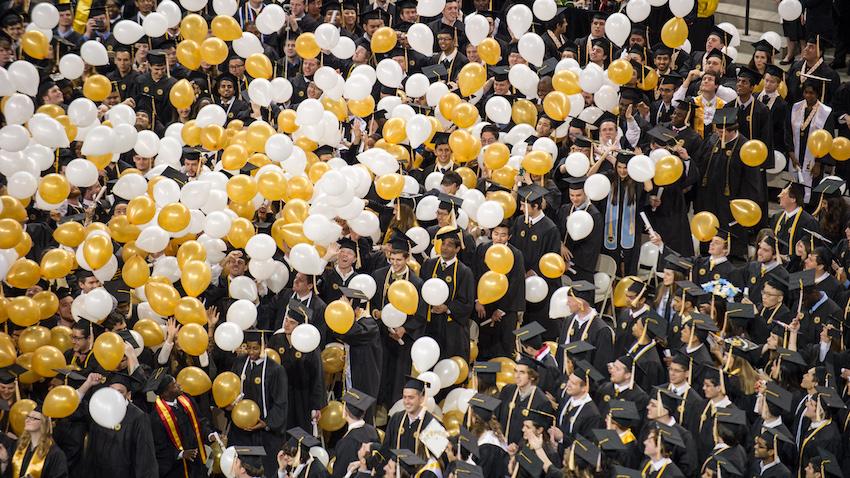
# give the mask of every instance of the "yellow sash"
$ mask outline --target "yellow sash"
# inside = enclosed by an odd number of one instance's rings
[[[78,0],[76,4],[76,10],[73,23],[73,29],[80,34],[84,34],[86,30],[86,25],[88,21],[92,0]]]
[[[704,107],[702,103],[702,96],[698,95],[694,99],[695,104],[697,105],[693,128],[699,133],[701,138],[704,138]],[[715,110],[721,109],[725,104],[723,100],[718,97],[716,97],[717,104]]]
[[[12,477],[17,478],[24,476],[29,475],[33,478],[40,478],[42,473],[46,457],[46,453],[43,457],[35,449],[26,470],[22,470],[22,465],[28,447],[18,447],[12,459],[13,471]]]

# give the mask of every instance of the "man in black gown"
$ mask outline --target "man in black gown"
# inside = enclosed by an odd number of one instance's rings
[[[378,441],[378,435],[374,426],[366,423],[363,419],[367,410],[374,404],[376,399],[354,388],[345,390],[342,400],[344,404],[343,415],[347,424],[346,434],[337,442],[335,449],[335,462],[332,477],[341,478],[346,475],[349,464],[358,462],[358,453],[363,443],[373,443]]]

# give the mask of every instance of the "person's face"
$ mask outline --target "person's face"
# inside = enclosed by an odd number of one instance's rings
[[[753,56],[754,64],[760,71],[766,64],[768,60],[767,53],[762,51],[756,51]]]
[[[818,478],[821,476],[820,473],[816,471],[811,463],[808,463],[805,468],[805,478]]]
[[[441,51],[445,53],[451,53],[454,49],[454,39],[452,35],[444,33],[440,33],[437,35],[438,45]]]
[[[312,81],[308,85],[307,90],[307,94],[308,98],[315,99],[319,99],[322,93],[321,89]]]
[[[247,354],[250,360],[254,361],[259,359],[262,352],[262,348],[260,342],[256,341],[250,341],[246,343]]]
[[[64,27],[70,26],[73,22],[73,18],[70,10],[68,10],[59,12],[59,21],[58,25]]]
[[[283,327],[284,325],[284,333],[288,335],[291,335],[293,331],[299,324],[298,322],[287,316],[286,318],[285,316]]]
[[[138,155],[134,155],[133,160],[136,168],[143,172],[149,171],[152,162],[152,158],[145,157]]]
[[[653,432],[647,437],[643,443],[644,445],[644,454],[648,456],[655,456],[658,452],[658,448],[656,442],[656,434]]]
[[[154,81],[158,81],[165,75],[166,71],[166,65],[150,65],[151,76]]]
[[[81,353],[87,352],[89,349],[90,340],[84,336],[84,335],[80,330],[72,329],[71,335],[71,339],[74,352]]]
[[[218,92],[220,97],[224,100],[228,100],[233,97],[235,93],[235,89],[233,83],[229,81],[221,81],[219,85]]]
[[[55,85],[48,89],[43,98],[46,105],[47,104],[61,105],[64,101],[64,96],[61,90],[58,86]]]
[[[443,259],[447,261],[453,259],[456,255],[459,249],[459,247],[455,245],[455,241],[443,241],[441,247],[440,255]]]
[[[310,15],[317,18],[321,15],[321,10],[322,0],[309,0],[307,4],[307,10]]]
[[[294,16],[301,16],[305,11],[305,0],[291,0],[291,11]]]
[[[284,49],[284,53],[287,58],[295,58],[297,55],[295,48],[295,41],[293,40],[288,40],[285,42]]]
[[[358,46],[355,51],[354,58],[353,56],[353,61],[360,64],[365,63],[368,59],[369,53],[363,46]]]
[[[425,401],[425,394],[420,392],[416,389],[404,388],[402,394],[402,401],[404,409],[407,413],[413,415],[419,412]]]
[[[481,61],[481,59],[477,52],[477,46],[470,44],[467,45],[465,53],[469,61],[472,62],[477,63]]]
[[[680,337],[682,342],[688,344],[692,340],[693,329],[691,325],[684,325],[680,330]],[[672,377],[671,380],[672,382]]]
[[[122,203],[117,205],[116,205],[113,211],[113,216],[122,216],[126,215],[127,208],[127,204],[126,203]]]
[[[624,364],[619,361],[615,361],[608,364],[608,371],[610,375],[612,383],[617,384],[621,384],[628,381],[629,377],[629,371]]]
[[[230,262],[230,269],[229,274],[233,277],[238,277],[244,275],[247,269],[247,264],[244,258],[239,257]]]
[[[703,384],[704,397],[707,399],[711,399],[716,398],[722,396],[722,391],[720,387],[716,385],[710,380],[706,379]]]
[[[4,28],[3,30],[15,41],[19,40],[21,36],[22,36],[24,32],[24,28],[23,23],[17,23]]]
[[[140,13],[145,15],[151,12],[153,8],[153,0],[136,0],[135,3]]]
[[[440,208],[438,208],[437,213],[437,222],[440,227],[443,227],[449,225],[451,221],[451,214],[450,212]]]
[[[538,137],[548,137],[551,133],[552,128],[551,127],[551,123],[549,119],[541,117],[538,121],[536,128],[536,132]],[[545,96],[545,95],[537,95],[541,98]]]
[[[237,79],[241,79],[245,72],[245,66],[244,61],[240,58],[233,58],[228,63],[228,70],[230,74],[234,75]]]
[[[406,265],[407,259],[404,254],[400,253],[391,253],[389,256],[389,262],[391,267],[393,271],[397,273],[402,271]]]
[[[13,382],[9,384],[0,384],[0,398],[7,401],[13,398],[15,394],[15,383]]]
[[[448,163],[451,159],[451,147],[447,144],[441,144],[435,146],[435,158],[439,164],[443,164]]]
[[[720,59],[716,57],[710,57],[705,60],[706,66],[705,71],[708,72],[722,73],[722,63]],[[704,75],[702,80],[705,80],[708,75]],[[714,82],[713,76],[711,79],[712,83]]]
[[[454,23],[457,19],[459,10],[457,1],[451,0],[446,2],[443,12],[443,16],[446,21],[450,23]]]
[[[341,15],[339,10],[329,10],[325,12],[323,19],[324,23],[330,23],[336,26],[340,26],[341,22]]]
[[[809,254],[808,254],[804,261],[804,269],[807,270],[813,270],[817,269],[817,255],[813,253]]]
[[[132,65],[132,60],[130,52],[120,51],[116,53],[114,59],[116,67],[122,74],[126,74],[130,69]]]
[[[809,419],[813,421],[817,420],[817,407],[816,400],[811,399],[807,399],[804,412],[804,416]]]
[[[619,178],[624,179],[628,176],[628,172],[627,165],[623,163],[617,161],[616,166],[616,172]]]
[[[342,18],[344,25],[350,27],[356,24],[357,18],[357,14],[356,10],[350,9],[344,9],[342,13]],[[409,21],[408,19],[404,21]],[[414,12],[415,14],[415,9]]]
[[[675,89],[673,85],[663,84],[658,89],[661,95],[662,100],[666,102],[671,102]]]
[[[67,321],[73,320],[71,312],[71,305],[73,302],[73,298],[69,296],[70,297],[64,297],[59,300],[59,306],[58,313],[61,318]]]
[[[510,238],[509,229],[505,227],[495,227],[491,232],[491,239],[494,244],[507,244]]]
[[[293,281],[293,291],[300,295],[305,295],[310,291],[312,284],[308,277],[302,273],[298,273],[295,277]]]
[[[86,277],[83,281],[79,282],[80,287],[82,292],[88,293],[92,290],[101,286],[101,282],[95,277]]]
[[[497,135],[496,135],[491,132],[483,132],[481,135],[481,139],[482,147],[485,146],[495,143],[498,139]]]
[[[772,308],[779,304],[782,300],[783,296],[779,291],[769,284],[765,284],[762,290],[762,304],[766,307]]]
[[[671,121],[673,125],[678,127],[684,125],[687,118],[687,111],[680,108],[674,108],[674,109],[671,115]]]
[[[819,56],[818,48],[816,43],[806,42],[805,46],[803,47],[802,54],[803,59],[810,61],[816,61]]]
[[[684,382],[687,378],[687,371],[682,365],[675,363],[671,363],[668,367],[668,377],[671,384],[678,385]]]
[[[593,19],[591,25],[591,35],[598,38],[604,36],[605,20],[603,19]]]
[[[743,97],[747,97],[752,94],[753,86],[749,78],[738,77],[736,81],[736,91],[739,96]]]
[[[604,61],[606,52],[602,47],[598,46],[593,46],[591,50],[590,57],[590,61],[597,63]]]
[[[189,177],[196,177],[200,166],[200,161],[194,159],[190,160],[188,159],[184,161],[184,170],[185,174]]]
[[[25,431],[32,433],[40,431],[41,427],[42,421],[46,419],[42,413],[33,410],[27,414],[24,427]]]
[[[656,55],[655,59],[654,61],[657,69],[661,71],[666,71],[670,65],[670,55]]]
[[[566,391],[569,396],[574,397],[578,397],[583,395],[587,392],[587,387],[584,382],[577,375],[571,374],[568,379],[566,386]]]
[[[706,41],[706,47],[704,51],[709,52],[713,49],[722,49],[724,45],[721,38],[716,35],[712,34],[713,35],[709,35]]]
[[[506,95],[510,93],[510,84],[509,80],[499,81],[498,80],[493,82],[494,88],[494,93],[498,95]]]
[[[370,38],[372,34],[373,35],[376,30],[384,26],[384,23],[383,19],[368,19],[364,25],[364,31]]]
[[[808,105],[812,105],[818,101],[818,95],[812,87],[807,87],[803,89],[803,97],[805,101],[806,101]]]
[[[303,66],[303,72],[304,76],[311,77],[313,76],[319,67],[319,63],[317,59],[312,58],[310,59],[305,59],[302,64]]]
[[[572,205],[578,207],[585,203],[586,199],[586,195],[583,189],[569,189],[569,195],[570,201]]]
[[[527,365],[518,364],[515,369],[515,383],[519,388],[526,387],[531,385],[531,379],[529,373],[529,369]]]
[[[355,251],[347,248],[343,248],[339,250],[337,257],[337,263],[341,269],[346,270],[352,267],[356,259]]]
[[[725,240],[717,236],[712,238],[709,244],[709,254],[715,256],[722,256],[726,255],[726,245]]]
[[[770,451],[765,440],[759,437],[756,437],[754,443],[754,454],[756,458],[762,459],[766,459],[770,458]]]
[[[599,129],[600,138],[600,142],[606,142],[613,141],[616,139],[617,129],[617,124],[611,121],[607,121],[602,123]]]
[[[770,245],[763,241],[759,243],[756,256],[759,262],[764,263],[770,262],[774,256],[774,249]]]
[[[13,56],[13,52],[8,43],[4,42],[5,43],[0,44],[0,64],[6,65],[11,61]]]

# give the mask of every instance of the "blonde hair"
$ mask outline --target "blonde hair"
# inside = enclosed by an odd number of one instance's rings
[[[42,414],[42,419],[40,420],[41,436],[40,442],[36,445],[35,454],[43,458],[47,456],[47,454],[54,444],[54,441],[52,435],[52,428],[50,418]],[[17,444],[16,450],[26,450],[30,445],[32,441],[32,438],[29,431],[24,430]]]

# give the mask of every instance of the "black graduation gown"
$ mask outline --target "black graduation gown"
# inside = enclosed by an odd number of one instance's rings
[[[463,264],[470,268],[474,267],[476,248],[475,241],[471,235],[464,230],[462,233],[463,235],[463,245],[457,256]],[[431,239],[431,243],[425,252],[430,258],[433,247],[433,242],[437,233],[441,228],[439,225],[434,225],[426,229]]]
[[[422,279],[438,278],[443,279],[449,287],[449,298],[445,305],[448,307],[448,313],[438,314],[428,311],[426,315],[425,334],[434,338],[440,345],[440,359],[456,356],[468,359],[470,347],[469,336],[469,322],[473,311],[476,294],[476,283],[471,269],[456,258],[450,266],[442,268],[442,258],[436,258],[425,261],[420,270]]]
[[[719,263],[712,264],[710,256],[701,256],[693,259],[692,279],[694,283],[701,285],[721,278],[731,280],[734,276],[735,267],[728,259]],[[734,245],[737,242],[734,237],[732,241]]]
[[[674,108],[672,104],[667,105],[660,99],[652,101],[650,105],[650,115],[649,122],[653,127],[660,123],[666,123],[670,121]]]
[[[87,478],[148,478],[158,475],[158,470],[155,450],[149,418],[146,413],[131,403],[128,405],[126,414],[118,430],[107,429],[92,422],[88,436],[84,461]]]
[[[190,461],[178,458],[178,454],[182,451],[173,444],[168,431],[155,406],[149,413],[151,428],[153,435],[160,478],[182,478],[187,476],[193,478],[204,478],[207,474],[207,469],[200,459],[200,454],[194,461]],[[190,417],[183,406],[178,402],[173,408],[166,404],[171,410],[175,419],[175,424],[182,446],[183,450],[198,449],[203,448],[207,438],[212,431],[207,421],[198,413],[198,409],[194,402],[188,395],[184,395],[192,401],[198,422],[201,442],[199,443]]]
[[[641,468],[641,473],[644,478],[683,478],[690,475],[685,475],[676,463],[672,462],[661,468],[657,471],[653,471],[651,468],[651,462],[647,460],[645,464]]]
[[[750,104],[746,106],[738,104],[738,115],[739,133],[749,139],[761,140],[767,147],[768,152],[773,151],[773,126],[770,109],[754,96],[752,96]],[[762,166],[758,168],[748,168],[746,172],[754,177],[752,179],[760,189],[754,193],[761,197],[756,202],[762,207],[762,224],[766,224],[765,219],[768,213],[767,204],[767,182],[765,170]],[[773,155],[769,154],[771,160]]]
[[[634,358],[635,362],[635,368],[633,378],[635,383],[645,390],[652,390],[654,386],[661,385],[667,378],[667,370],[661,360],[660,349],[653,339],[649,344],[639,345],[636,341],[628,351],[628,355]]]
[[[699,464],[697,461],[697,448],[693,434],[687,429],[677,422],[672,425],[679,433],[685,446],[684,448],[678,447],[673,447],[672,459],[680,468],[685,477],[700,476],[699,469]],[[645,441],[650,431],[651,422],[647,422],[641,430],[638,440],[641,444]]]
[[[176,110],[171,103],[169,99],[170,90],[178,82],[173,78],[164,75],[159,81],[154,81],[149,72],[139,75],[136,79],[133,89],[134,95],[137,105],[137,110],[141,107],[146,107],[153,115],[150,122],[158,121],[164,125],[168,124],[174,120],[176,116]]]
[[[406,378],[412,371],[412,360],[410,354],[411,346],[422,334],[424,330],[426,312],[428,307],[420,295],[423,282],[413,271],[408,268],[404,277],[414,286],[419,293],[419,305],[415,314],[409,315],[403,326],[405,330],[405,335],[402,339],[404,345],[400,344],[389,336],[388,328],[382,324],[379,326],[383,351],[381,375],[381,396],[376,398],[389,408],[401,395]],[[370,305],[379,312],[388,302],[386,295],[390,285],[394,282],[390,267],[384,267],[374,272],[373,277],[378,287]]]
[[[228,103],[222,102],[221,105],[226,113],[226,125],[236,119],[240,120],[247,123],[251,120],[251,107],[249,103],[238,96],[234,96]]]
[[[802,90],[802,86],[806,79],[801,76],[803,67],[805,66],[805,60],[799,60],[793,64],[785,75],[785,79],[788,93],[785,100],[791,105],[803,99]],[[835,95],[841,83],[838,73],[828,66],[827,61],[822,61],[819,66],[812,71],[808,71],[806,66],[807,74],[831,80],[825,84],[825,89],[821,92],[825,96],[820,100],[829,105],[832,99]],[[807,29],[809,23],[807,20]]]
[[[130,97],[134,97],[138,92],[136,91],[137,79],[140,75],[137,71],[132,70],[122,77],[117,69],[116,69],[105,76],[112,82],[117,83],[120,99],[123,101]]]
[[[523,216],[517,217],[512,225],[511,232],[510,244],[523,253],[524,269],[526,274],[530,271],[545,279],[549,288],[546,299],[537,304],[527,303],[523,320],[527,324],[534,321],[538,322],[547,329],[543,336],[543,340],[551,340],[558,336],[558,321],[549,319],[549,301],[555,290],[561,286],[560,279],[549,279],[542,275],[539,266],[540,257],[551,252],[560,254],[560,236],[556,225],[550,218],[545,215],[535,223],[526,223]]]
[[[523,252],[510,244],[506,244],[513,254],[514,260],[513,266],[507,275],[509,285],[506,294],[496,302],[485,305],[485,315],[483,319],[474,314],[476,322],[480,323],[488,320],[497,309],[505,313],[499,322],[492,322],[487,325],[479,327],[479,360],[487,360],[494,357],[505,356],[512,356],[515,352],[515,337],[512,332],[516,328],[517,318],[517,312],[524,311],[526,306],[525,295],[525,274]],[[485,257],[487,252],[493,244],[489,242],[477,246],[473,270],[476,284],[489,269],[485,263]]]
[[[716,449],[712,451],[708,458],[703,462],[702,466],[703,472],[706,466],[706,461],[711,458],[715,458],[719,461],[725,461],[732,464],[739,470],[746,470],[749,461],[746,453],[744,449],[741,445],[737,445],[729,447]]]
[[[740,284],[736,284],[742,288],[748,289],[746,295],[753,304],[760,305],[762,301],[761,292],[766,281],[768,273],[785,280],[788,278],[788,272],[781,264],[773,266],[769,269],[765,269],[762,273],[762,264],[757,261],[751,261],[740,270]]]
[[[558,216],[558,227],[564,243],[572,255],[567,274],[574,280],[584,280],[593,283],[593,275],[596,269],[599,255],[602,249],[604,229],[604,218],[596,206],[589,202],[584,206],[577,208],[570,203],[561,206]],[[588,236],[578,241],[574,240],[567,232],[567,222],[569,215],[578,210],[584,210],[590,214],[593,220],[593,229]]]
[[[587,359],[600,373],[607,376],[607,364],[613,361],[617,357],[614,345],[614,333],[601,316],[597,313],[593,318],[584,324],[580,324],[573,320],[575,316],[569,316],[561,322],[561,329],[558,338],[559,349],[557,357],[562,370],[566,370],[566,351],[563,346],[568,342],[585,341],[597,348],[588,352]]]
[[[789,271],[799,269],[800,261],[794,252],[797,241],[807,233],[802,229],[806,229],[818,232],[820,228],[817,220],[809,213],[801,207],[794,216],[788,217],[784,211],[780,211],[773,216],[771,220],[770,225],[776,235],[784,244],[780,242],[778,246],[780,254],[789,258],[790,262],[787,267]]]
[[[40,474],[40,478],[67,478],[69,471],[64,452],[55,443],[49,449],[43,463]],[[12,461],[16,450],[14,449],[8,450],[9,454],[9,462],[6,475],[11,478],[23,478],[32,476],[28,467],[32,460],[35,450],[30,447],[25,453],[21,465],[19,475],[15,476],[12,470],[13,465]]]
[[[750,337],[755,343],[762,344],[766,343],[768,336],[769,338],[771,325],[775,320],[787,324],[792,320],[792,313],[784,304],[780,304],[774,308],[758,307],[756,316],[749,322],[748,331]]]
[[[545,413],[554,414],[550,404],[543,390],[535,385],[530,395],[524,398],[519,395],[516,384],[508,384],[500,391],[498,398],[502,401],[497,409],[495,415],[498,419],[508,444],[514,443],[519,444],[524,443],[522,432],[522,422],[528,418],[528,409],[537,410]]]
[[[793,467],[796,460],[796,455],[797,451],[794,444],[778,441],[779,450],[778,451],[778,456],[783,463]],[[757,436],[767,429],[764,425],[763,419],[760,416],[754,423],[750,430],[746,446],[748,453],[751,453]],[[776,426],[770,428],[787,437],[793,437],[792,432],[783,424],[781,423]]]
[[[405,411],[401,411],[396,413],[390,418],[385,431],[385,435],[382,447],[382,456],[389,456],[389,451],[393,449],[406,449],[412,451],[417,454],[422,454],[425,450],[425,445],[419,439],[419,433],[426,428],[432,420],[438,420],[430,412],[425,411],[422,419],[417,419],[412,422]]]
[[[483,444],[479,442],[479,454],[476,460],[476,464],[482,468],[483,476],[487,477],[496,476],[502,476],[507,469],[510,457],[504,449],[497,445],[486,443]]]
[[[658,316],[657,312],[647,303],[646,307],[636,314],[631,309],[627,308],[622,309],[617,319],[617,327],[614,333],[614,344],[613,353],[617,356],[625,355],[629,351],[630,347],[635,343],[635,338],[632,332],[633,325],[643,316],[656,317]]]
[[[636,384],[628,388],[619,391],[612,382],[607,381],[599,387],[594,395],[601,416],[606,417],[610,409],[610,400],[621,399],[635,403],[638,413],[642,415],[649,402],[649,397],[642,387]],[[632,428],[636,431],[642,429],[643,419]]]
[[[792,149],[792,144],[790,141],[790,123],[788,119],[790,116],[790,108],[786,100],[777,94],[772,99],[763,92],[759,100],[767,106],[770,112],[773,146],[774,150],[778,151],[785,155]],[[773,167],[774,163],[772,156],[768,155],[769,156],[765,163],[764,167],[767,168]]]
[[[820,329],[828,317],[843,317],[843,310],[832,300],[827,297],[827,299],[812,310],[803,305],[803,318],[800,323],[800,327],[798,339],[798,349],[810,344],[818,344]],[[791,305],[796,308],[796,302]]]
[[[806,430],[801,438],[801,442],[799,451],[798,476],[802,476],[805,466],[812,457],[819,455],[819,450],[821,447],[837,457],[842,456],[843,447],[840,429],[836,423],[832,420],[828,420],[825,424],[816,428]]]
[[[698,436],[698,451],[699,461],[703,463],[714,454],[715,439],[714,434],[717,418],[717,410],[728,409],[738,409],[734,404],[722,408],[714,407],[709,400],[704,406],[700,416],[700,424],[699,433],[694,436]]]
[[[324,407],[326,400],[324,389],[323,373],[321,356],[318,349],[308,353],[302,353],[292,347],[285,333],[276,333],[268,340],[267,347],[277,351],[281,359],[281,364],[285,370],[288,383],[288,396],[287,423],[290,428],[297,426],[307,430],[312,430],[312,422],[311,411],[320,410]]]
[[[362,391],[370,396],[377,397],[381,381],[381,368],[383,353],[379,338],[379,331],[376,319],[368,315],[364,315],[355,321],[350,330],[344,334],[335,334],[338,340],[348,345],[346,365],[350,370],[351,378],[351,387]],[[374,408],[374,404],[366,415],[367,422],[371,422],[371,412]]]
[[[376,429],[372,425],[366,424],[361,427],[350,430],[336,443],[335,450],[335,460],[332,477],[337,478],[342,478],[346,474],[349,463],[359,461],[357,456],[360,448],[363,443],[377,442],[379,441]]]
[[[339,287],[347,287],[352,278],[357,275],[356,271],[352,270],[352,273],[344,280],[335,267],[326,270],[322,275],[319,284],[318,289],[320,297],[327,303],[329,303],[341,298],[343,294],[339,291]]]
[[[761,467],[761,463],[758,459],[751,463],[750,470],[750,476],[754,478],[791,478],[792,474],[788,467],[783,463],[781,461],[773,465],[762,471]]]
[[[605,424],[605,418],[601,415],[595,401],[590,401],[581,406],[568,409],[569,405],[570,397],[565,395],[560,402],[556,417],[556,424],[561,431],[564,437],[562,442],[559,446],[559,453],[562,453],[571,446],[577,434],[586,437],[592,436],[591,431],[597,428],[604,428]]]

